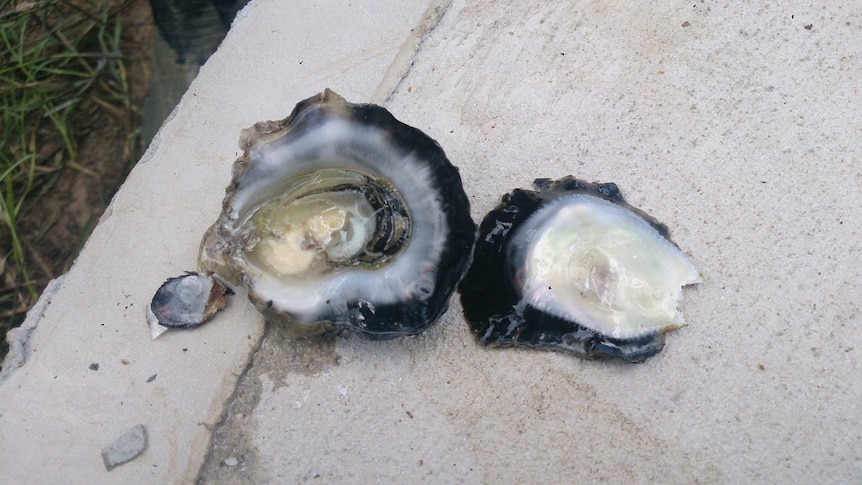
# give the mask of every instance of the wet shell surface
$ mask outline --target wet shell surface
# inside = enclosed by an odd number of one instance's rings
[[[570,176],[557,180],[537,179],[534,190],[517,189],[503,197],[501,204],[483,219],[472,264],[459,287],[466,318],[480,342],[493,346],[516,345],[564,350],[583,357],[614,357],[638,363],[662,350],[666,332],[685,324],[678,307],[683,287],[700,282],[697,269],[670,239],[667,227],[625,201],[614,183],[588,183]]]
[[[231,292],[223,285],[211,277],[192,272],[184,275],[167,279],[157,291],[152,301],[147,308],[147,319],[154,339],[169,328],[193,328],[206,321],[227,305],[227,297]]]
[[[446,309],[450,298],[469,261],[476,233],[458,171],[449,161],[438,144],[419,130],[399,122],[385,108],[368,104],[352,104],[328,90],[299,103],[285,120],[259,123],[243,132],[239,145],[245,152],[235,163],[220,216],[203,237],[199,257],[199,270],[235,289],[242,288],[267,320],[285,323],[296,336],[348,329],[379,339],[420,333],[429,327]]]

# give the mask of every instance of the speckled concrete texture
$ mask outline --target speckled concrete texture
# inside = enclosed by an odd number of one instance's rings
[[[46,482],[58,470],[81,481],[254,483],[536,483],[607,482],[644,483],[859,482],[862,478],[862,318],[859,298],[862,275],[862,98],[862,8],[835,1],[803,6],[788,1],[754,4],[707,2],[582,2],[454,1],[405,7],[395,2],[284,2],[256,0],[209,63],[113,205],[30,336],[28,360],[0,386],[0,476],[8,481]],[[142,308],[163,278],[193,267],[198,239],[217,213],[240,129],[260,120],[283,118],[294,103],[328,86],[353,101],[381,101],[396,117],[436,138],[460,170],[477,222],[512,188],[529,186],[534,178],[573,175],[592,181],[617,182],[629,202],[669,225],[674,239],[701,269],[704,283],[686,291],[683,307],[689,326],[670,333],[665,351],[641,365],[581,360],[560,353],[480,348],[469,332],[456,297],[439,323],[418,337],[375,343],[351,335],[294,342],[278,328],[265,329],[249,304],[236,297],[226,311],[202,329],[149,341]],[[149,449],[140,457],[107,473],[98,451],[138,422],[148,427]]]

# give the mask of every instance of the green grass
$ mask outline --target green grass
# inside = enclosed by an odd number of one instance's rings
[[[0,341],[11,321],[19,318],[36,300],[47,279],[34,277],[33,264],[44,264],[28,249],[34,241],[25,239],[20,230],[22,209],[52,189],[60,170],[71,169],[87,173],[91,170],[79,163],[78,150],[80,111],[85,106],[116,112],[130,110],[130,100],[120,36],[122,28],[118,13],[120,2],[59,0],[19,1],[0,0],[0,138],[0,273],[3,277],[0,300]],[[45,214],[45,224],[49,224],[50,214]],[[46,230],[36,231],[36,239]]]

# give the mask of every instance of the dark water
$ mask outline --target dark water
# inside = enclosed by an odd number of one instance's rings
[[[188,63],[200,65],[213,53],[226,34],[237,12],[246,4],[248,0],[150,0],[155,24],[161,37],[175,53],[175,63],[182,65]]]
[[[144,146],[148,145],[164,121],[179,101],[197,74],[200,68],[215,51],[226,35],[237,12],[247,4],[249,0],[149,0],[158,33],[154,55],[151,87],[144,108],[144,121],[142,131]]]

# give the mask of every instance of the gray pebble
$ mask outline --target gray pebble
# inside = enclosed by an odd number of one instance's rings
[[[131,428],[109,445],[103,448],[101,452],[106,469],[109,471],[118,466],[133,460],[139,456],[146,450],[148,443],[148,439],[146,429],[142,423]]]

